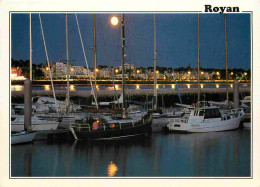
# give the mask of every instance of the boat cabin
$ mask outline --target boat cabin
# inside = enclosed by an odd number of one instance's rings
[[[189,117],[189,121],[196,122],[194,121],[198,122],[201,122],[205,120],[213,119],[217,119],[221,120],[221,118],[222,116],[218,107],[203,107],[201,108],[196,108],[191,110],[191,113]]]

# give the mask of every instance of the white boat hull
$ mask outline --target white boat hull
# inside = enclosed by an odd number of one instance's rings
[[[55,122],[49,121],[46,123],[47,122],[39,123],[33,123],[31,126],[31,130],[34,131],[40,131],[55,130],[57,129],[59,122]],[[24,129],[24,123],[20,122],[12,122],[11,125],[11,131],[23,131]]]
[[[23,133],[18,133],[11,136],[11,143],[12,145],[16,144],[25,143],[32,142],[36,134],[36,132],[32,132],[30,133],[27,132]]]
[[[227,120],[223,121],[221,120],[213,122],[212,121],[207,123],[208,122],[198,123],[189,123],[181,122],[181,119],[177,119],[179,120],[179,122],[175,120],[175,122],[169,124],[168,127],[169,131],[189,132],[191,133],[194,132],[215,132],[220,131],[233,130],[238,128],[241,120],[241,117],[236,117],[238,118],[234,118]]]
[[[152,132],[162,132],[163,128],[167,126],[167,125],[172,122],[177,118],[175,117],[161,117],[159,118],[153,118],[152,123]]]

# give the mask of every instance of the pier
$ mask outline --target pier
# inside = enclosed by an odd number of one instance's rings
[[[136,96],[152,96],[153,94],[153,90],[151,89],[130,89],[125,91],[126,96],[127,95]],[[213,94],[220,93],[218,94],[226,93],[226,88],[203,88],[202,90],[201,88],[201,93],[209,94]],[[178,93],[176,89],[158,89],[157,91],[158,95],[177,95]],[[72,91],[70,92],[71,96],[86,97],[90,97],[91,95],[91,91]],[[33,90],[32,92],[32,96],[48,96],[52,95],[52,91],[51,90],[47,91],[43,90]],[[197,94],[197,88],[183,88],[179,90],[181,95],[182,94]],[[112,96],[116,93],[115,92],[114,90],[100,90],[96,93],[100,96]],[[12,97],[23,97],[24,93],[23,91],[12,91],[11,93]],[[56,90],[55,92],[56,96],[65,96],[66,94],[66,90]],[[239,91],[243,93],[246,92],[250,92],[250,88],[248,87],[241,87],[240,86]],[[116,90],[117,94],[121,94],[123,90]],[[229,93],[233,93],[233,88],[229,88]]]

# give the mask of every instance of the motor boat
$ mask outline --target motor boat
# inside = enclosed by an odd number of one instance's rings
[[[39,118],[35,116],[32,116],[31,121],[31,130],[34,131],[52,130],[56,130],[58,126],[59,122],[57,121],[50,121]],[[14,132],[23,131],[24,129],[24,115],[11,115],[11,131],[16,131]]]
[[[168,124],[167,127],[169,131],[176,132],[212,132],[219,131],[232,130],[238,128],[242,117],[244,116],[244,112],[243,109],[231,109],[233,110],[222,112],[218,107],[212,106],[210,107],[204,107],[191,109],[191,112],[189,116],[185,116],[181,118],[177,118],[173,121]]]

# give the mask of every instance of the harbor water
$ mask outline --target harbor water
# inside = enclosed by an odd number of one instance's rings
[[[232,131],[204,133],[178,134],[172,134],[154,133],[149,137],[135,138],[117,141],[95,141],[91,142],[83,141],[40,141],[36,141],[30,144],[16,145],[11,145],[11,177],[251,177],[251,129],[238,129]]]

